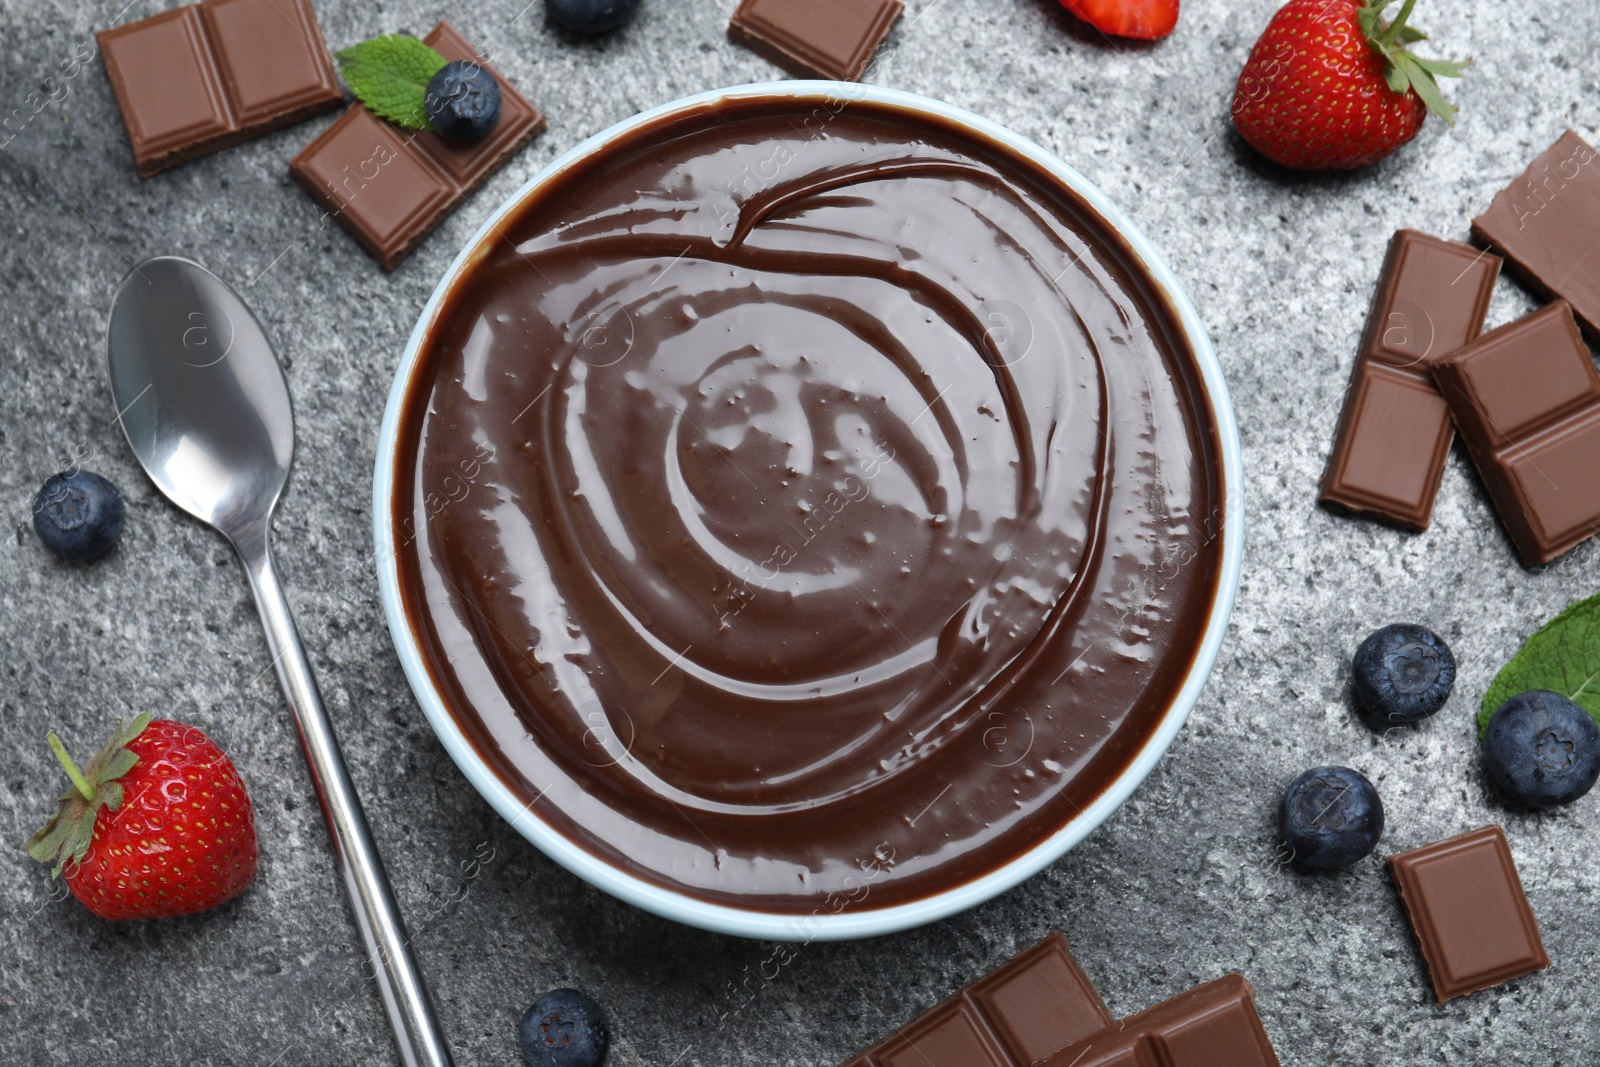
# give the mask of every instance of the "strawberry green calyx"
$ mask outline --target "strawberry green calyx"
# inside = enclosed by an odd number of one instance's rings
[[[79,770],[54,732],[47,735],[48,744],[72,782],[72,788],[62,797],[57,810],[42,829],[23,845],[32,858],[45,863],[55,862],[51,877],[59,877],[67,864],[81,861],[92,843],[96,818],[101,807],[114,811],[122,805],[125,796],[119,780],[138,762],[138,756],[126,747],[152,722],[153,715],[145,712],[126,725],[118,718],[112,737],[83,770]]]
[[[1426,34],[1406,24],[1416,0],[1406,0],[1396,18],[1390,23],[1381,22],[1380,15],[1394,0],[1366,0],[1357,15],[1362,30],[1373,47],[1386,62],[1385,77],[1390,88],[1399,95],[1414,89],[1428,110],[1452,126],[1457,109],[1444,97],[1435,76],[1460,78],[1471,61],[1438,60],[1419,57],[1409,51],[1405,46],[1427,39]]]

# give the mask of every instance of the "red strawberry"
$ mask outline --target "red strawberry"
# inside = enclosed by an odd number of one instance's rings
[[[1467,63],[1425,59],[1408,52],[1404,45],[1425,39],[1425,35],[1405,24],[1416,0],[1407,0],[1393,23],[1380,22],[1380,14],[1393,0],[1291,0],[1276,13],[1252,50],[1238,83],[1232,105],[1234,123],[1242,137],[1274,162],[1296,169],[1346,169],[1368,165],[1389,155],[1417,135],[1428,110],[1451,124],[1456,109],[1445,100],[1434,76],[1460,77]]]
[[[47,825],[24,846],[33,858],[56,865],[52,875],[64,874],[69,889],[91,911],[106,919],[160,918],[199,912],[234,898],[254,879],[258,857],[252,807],[233,764],[217,745],[196,728],[144,714],[124,729],[120,719],[111,740],[81,772],[53,732],[47,739],[74,784]]]
[[[1161,38],[1171,33],[1175,26],[1179,15],[1179,0],[1061,0],[1064,7],[1075,16],[1108,35],[1151,40]]]

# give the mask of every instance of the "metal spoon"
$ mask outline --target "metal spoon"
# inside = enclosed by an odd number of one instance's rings
[[[452,1063],[405,929],[273,565],[269,544],[270,518],[285,483],[293,452],[293,425],[287,385],[264,330],[239,295],[198,264],[178,257],[157,257],[137,264],[117,288],[108,333],[108,365],[113,396],[127,440],[152,481],[173,503],[221,532],[232,544],[247,571],[282,689],[287,697],[350,901],[406,1067],[447,1067]]]

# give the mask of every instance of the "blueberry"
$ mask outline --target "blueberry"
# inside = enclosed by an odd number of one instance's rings
[[[435,131],[446,137],[462,140],[481,139],[494,129],[500,117],[502,97],[498,82],[486,68],[476,62],[454,61],[447,64],[432,77],[425,90],[425,108]]]
[[[81,562],[106,554],[116,543],[123,529],[125,512],[123,498],[114,484],[97,474],[81,471],[53,474],[43,485],[35,498],[33,506],[33,524],[37,534],[46,547],[64,560]]]
[[[604,1061],[609,1043],[608,1025],[600,1006],[582,991],[561,987],[546,993],[535,1001],[522,1017],[519,1027],[519,1042],[525,1060],[532,1067],[596,1067]]]
[[[1410,624],[1390,624],[1373,633],[1358,648],[1353,660],[1355,696],[1367,715],[1378,724],[1415,723],[1433,715],[1447,702],[1452,690],[1456,671],[1454,657],[1446,644],[1428,628]]]
[[[1339,765],[1310,769],[1297,777],[1283,794],[1279,812],[1280,832],[1295,861],[1308,868],[1329,869],[1348,867],[1371,852],[1385,829],[1383,804],[1371,782],[1357,771]]]
[[[612,30],[626,22],[634,15],[640,4],[640,0],[547,0],[548,11],[557,23],[569,30],[583,34],[594,34]]]
[[[1533,808],[1548,808],[1568,803],[1588,793],[1600,776],[1600,727],[1587,711],[1562,695],[1547,690],[1535,690],[1510,698],[1493,713],[1484,737],[1484,757],[1489,774],[1508,795]]]

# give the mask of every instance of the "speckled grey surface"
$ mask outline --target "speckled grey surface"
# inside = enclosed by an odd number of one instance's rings
[[[1400,155],[1352,177],[1293,178],[1257,162],[1231,132],[1225,111],[1237,71],[1276,0],[1187,0],[1176,35],[1156,46],[1109,45],[1043,0],[911,0],[873,79],[970,107],[1057,151],[1121,204],[1169,259],[1211,328],[1241,424],[1251,529],[1237,610],[1216,671],[1187,728],[1138,795],[1064,861],[969,914],[878,942],[807,946],[773,975],[772,946],[701,934],[618,904],[560,870],[499,821],[447,758],[414,703],[389,643],[374,585],[363,577],[375,433],[392,371],[417,313],[449,259],[492,207],[557,152],[634,111],[704,88],[769,78],[775,70],[721,37],[733,0],[648,0],[634,24],[598,44],[569,39],[545,23],[541,1],[317,3],[334,48],[386,31],[422,31],[446,14],[548,113],[551,127],[392,275],[382,273],[289,182],[286,161],[330,120],[317,119],[144,181],[137,178],[104,72],[96,60],[67,80],[58,67],[102,27],[170,4],[0,0],[0,113],[13,116],[0,160],[0,546],[0,840],[21,842],[62,786],[41,738],[53,726],[79,751],[97,744],[105,717],[147,709],[200,724],[232,753],[256,799],[263,854],[258,883],[234,905],[188,920],[113,926],[90,917],[15,847],[0,848],[0,1058],[9,1063],[319,1065],[396,1062],[375,993],[366,983],[321,824],[242,578],[223,541],[165,504],[139,472],[111,420],[101,337],[110,296],[131,260],[172,251],[198,257],[243,291],[276,339],[296,398],[300,449],[275,532],[289,594],[461,1065],[515,1064],[514,1021],[534,993],[564,983],[589,989],[614,1013],[617,1064],[829,1064],[1059,926],[1118,1015],[1230,970],[1246,973],[1284,1064],[1592,1064],[1600,1060],[1600,798],[1539,818],[1507,811],[1486,788],[1469,716],[1497,667],[1541,620],[1600,584],[1600,553],[1589,543],[1537,574],[1520,569],[1463,454],[1452,455],[1430,533],[1412,536],[1316,510],[1315,486],[1388,234],[1403,225],[1464,239],[1470,216],[1566,127],[1600,135],[1600,9],[1588,0],[1553,0],[1508,17],[1499,5],[1421,0],[1416,21],[1476,65],[1450,92],[1463,109],[1456,129],[1434,122]],[[1301,768],[1328,761],[1356,765],[1379,785],[1390,817],[1382,854],[1497,821],[1505,826],[1554,964],[1546,973],[1437,1007],[1381,859],[1316,878],[1277,865],[1271,826],[1278,791]],[[1430,623],[1454,645],[1462,667],[1454,701],[1422,729],[1375,737],[1349,711],[1346,658],[1369,629],[1397,617]],[[131,505],[126,536],[112,557],[84,568],[54,562],[23,526],[38,483],[75,460],[120,482]],[[1498,324],[1533,306],[1525,292],[1502,280],[1490,316]],[[30,92],[54,97],[35,115]]]

